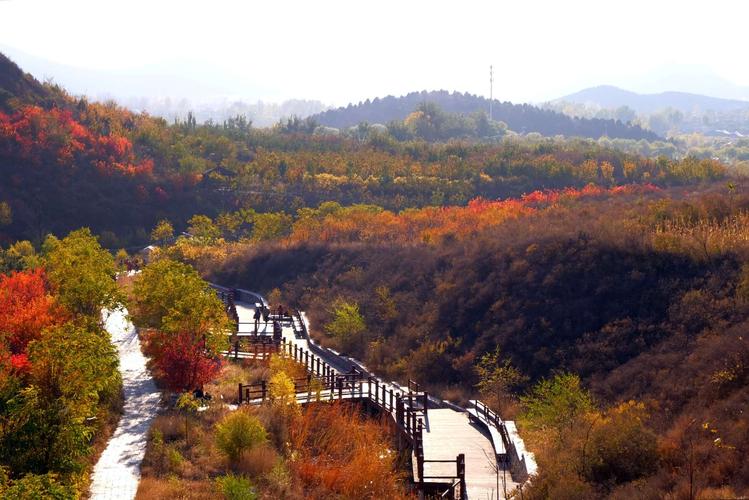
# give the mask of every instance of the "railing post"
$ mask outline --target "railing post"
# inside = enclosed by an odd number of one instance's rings
[[[239,344],[239,340],[236,340],[235,342],[235,346],[234,359],[237,360],[238,358]]]
[[[400,395],[396,395],[396,421],[399,425],[404,426],[403,417],[403,406],[402,401]]]
[[[239,394],[238,403],[239,404],[241,405],[243,400],[243,385],[244,384],[240,383],[238,385],[238,390]]]
[[[343,379],[339,377],[337,380],[338,390],[338,395],[339,399],[342,399],[343,385]]]
[[[428,407],[428,393],[425,391],[423,394],[423,402],[424,416],[426,419]]]
[[[465,455],[461,453],[457,457],[457,474],[460,484],[460,497],[461,499],[466,497],[465,469]]]

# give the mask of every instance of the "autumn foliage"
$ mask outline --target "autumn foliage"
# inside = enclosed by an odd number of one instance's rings
[[[659,191],[657,187],[651,184],[618,186],[610,189],[591,184],[581,189],[569,188],[558,190],[537,190],[518,198],[510,198],[502,200],[473,199],[465,206],[429,207],[405,210],[397,214],[377,207],[362,205],[342,207],[336,204],[324,204],[316,211],[308,209],[301,210],[287,241],[293,243],[323,242],[436,243],[451,239],[466,239],[480,234],[509,220],[533,214],[550,207],[585,199],[599,199],[609,197],[629,195],[641,195]]]
[[[146,176],[152,174],[153,162],[148,159],[139,162],[134,155],[132,142],[124,136],[96,134],[74,119],[71,111],[57,108],[45,110],[37,106],[26,106],[11,115],[0,113],[0,155],[13,157],[37,166],[46,161],[52,160],[62,167],[77,161],[81,161],[94,167],[102,174],[116,173],[132,176]]]
[[[160,352],[155,359],[155,364],[163,381],[169,390],[178,392],[200,388],[215,377],[221,369],[221,359],[207,356],[205,342],[190,332],[179,332],[162,339]],[[160,332],[155,335],[165,335]]]
[[[11,351],[17,355],[23,354],[27,345],[30,341],[38,338],[44,328],[64,321],[65,314],[62,308],[58,306],[49,291],[44,272],[41,268],[27,271],[19,272],[8,275],[0,275],[0,335],[5,335]],[[22,366],[23,362],[19,359],[14,358],[14,366]]]
[[[361,417],[355,408],[336,403],[309,406],[295,419],[290,428],[291,445],[298,457],[292,464],[292,470],[307,486],[307,493],[311,497],[338,495],[344,498],[406,498],[401,476],[395,467],[397,454],[392,445],[384,424]]]

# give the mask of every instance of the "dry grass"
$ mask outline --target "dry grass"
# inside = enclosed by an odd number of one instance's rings
[[[207,393],[211,394],[215,400],[227,403],[233,403],[237,401],[238,397],[238,384],[253,384],[265,379],[269,378],[269,370],[267,363],[251,361],[247,362],[241,362],[227,361],[223,366],[219,376],[213,381],[206,385],[205,389]]]
[[[180,500],[196,500],[223,499],[223,495],[219,492],[213,482],[184,480],[176,477],[164,478],[145,477],[141,479],[136,496],[137,500],[171,499]]]
[[[170,414],[160,415],[156,417],[152,426],[152,432],[159,432],[166,443],[184,438],[186,426],[185,425],[184,418],[171,412]]]
[[[272,471],[281,458],[274,448],[268,445],[263,445],[243,453],[238,461],[233,468],[236,473],[254,479],[259,478],[268,474]]]
[[[408,496],[403,486],[403,474],[397,470],[397,454],[391,447],[392,437],[387,426],[379,421],[362,417],[355,408],[340,403],[308,406],[294,421],[290,431],[291,445],[297,457],[291,465],[293,474],[305,483],[307,493],[313,497],[320,497],[340,495],[344,498],[404,498]]]

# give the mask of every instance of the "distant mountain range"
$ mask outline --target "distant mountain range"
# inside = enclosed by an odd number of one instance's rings
[[[615,109],[626,105],[638,113],[652,113],[667,108],[676,109],[686,114],[708,112],[706,111],[724,112],[749,109],[749,101],[726,99],[684,92],[665,92],[649,94],[642,94],[608,85],[604,85],[585,89],[558,99],[552,103],[565,102],[595,106],[608,109]]]
[[[316,121],[325,126],[344,128],[353,126],[362,122],[386,124],[391,121],[405,119],[419,104],[427,102],[434,103],[446,112],[468,114],[481,111],[489,113],[489,100],[483,97],[466,93],[442,91],[413,92],[401,97],[389,96],[325,111],[313,116]],[[522,133],[536,132],[546,136],[562,135],[595,138],[606,136],[614,138],[641,139],[655,140],[659,136],[636,125],[608,119],[594,119],[572,117],[550,110],[527,104],[515,104],[493,100],[493,120],[505,122],[511,130]]]

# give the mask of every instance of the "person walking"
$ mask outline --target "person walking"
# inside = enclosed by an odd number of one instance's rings
[[[276,319],[273,323],[273,337],[274,341],[280,341],[282,337],[282,328],[280,322]]]
[[[261,317],[261,307],[263,307],[259,304],[256,304],[253,319],[254,317],[254,331],[255,335],[258,335],[259,321]]]

